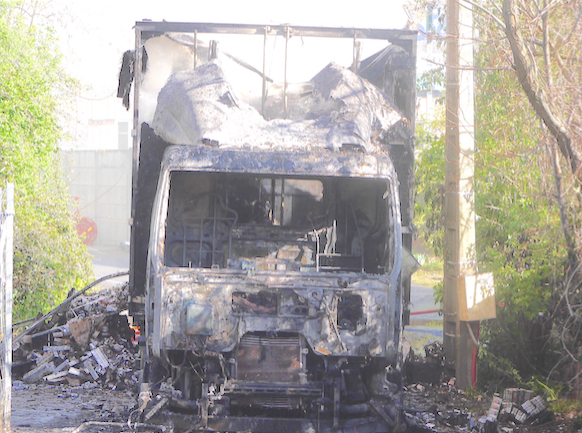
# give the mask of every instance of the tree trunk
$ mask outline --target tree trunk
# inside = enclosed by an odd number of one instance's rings
[[[546,125],[550,133],[555,138],[561,152],[567,160],[575,177],[582,183],[582,159],[579,151],[573,148],[572,139],[562,121],[552,110],[550,103],[539,78],[535,73],[536,69],[528,54],[528,50],[517,28],[518,20],[518,10],[515,0],[503,0],[503,13],[505,24],[505,31],[509,41],[513,55],[515,69],[520,83],[526,95],[536,114],[540,116]]]

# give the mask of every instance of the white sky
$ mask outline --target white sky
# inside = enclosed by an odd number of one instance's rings
[[[340,27],[403,28],[406,24],[406,15],[402,7],[404,0],[381,1],[375,0],[292,0],[288,1],[268,0],[209,0],[205,1],[147,0],[107,0],[89,1],[56,0],[59,9],[64,12],[64,27],[60,33],[70,73],[85,85],[84,95],[93,98],[102,98],[113,94],[116,90],[120,59],[123,52],[134,47],[134,23],[143,19],[190,22],[208,22],[262,24],[283,24]],[[231,52],[246,60],[250,60],[257,69],[262,67],[262,41],[258,41],[257,47],[249,47],[247,53]],[[364,57],[377,50],[364,46]],[[319,51],[323,58],[327,54],[332,50],[323,49]],[[346,54],[351,61],[350,41]],[[221,49],[230,51],[221,41]],[[282,40],[278,41],[278,49],[283,47]],[[294,53],[290,52],[291,61]]]

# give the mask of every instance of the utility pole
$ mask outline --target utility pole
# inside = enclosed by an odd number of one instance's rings
[[[477,334],[478,321],[462,321],[460,312],[462,300],[460,294],[466,276],[477,276],[475,221],[474,161],[474,137],[473,8],[469,3],[460,4],[461,0],[447,0],[446,100],[445,190],[444,285],[444,302],[443,337],[447,368],[454,368],[458,387],[466,389],[473,385],[473,353],[476,348],[471,332]]]

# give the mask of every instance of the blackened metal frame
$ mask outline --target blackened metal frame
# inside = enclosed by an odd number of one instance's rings
[[[191,33],[196,43],[199,34],[226,34],[263,36],[266,40],[267,36],[282,36],[286,42],[291,37],[337,38],[354,40],[354,66],[357,67],[358,59],[356,58],[358,39],[383,40],[403,48],[412,59],[416,59],[417,32],[412,30],[355,28],[271,25],[207,23],[163,22],[141,21],[135,23],[134,102],[133,119],[134,126],[132,130],[133,144],[131,231],[130,262],[130,296],[135,296],[136,269],[141,269],[137,262],[141,259],[136,252],[135,242],[136,236],[136,217],[138,181],[141,135],[142,128],[139,122],[139,93],[142,71],[142,48],[145,40],[168,33]],[[404,151],[402,170],[398,166],[398,162],[394,161],[399,177],[401,195],[409,199],[401,210],[403,229],[403,245],[410,249],[412,242],[412,207],[413,170],[405,160],[414,158],[407,154],[410,150],[394,150],[396,159]],[[403,106],[398,107],[410,121],[411,131],[415,128],[415,87],[416,75],[414,65],[410,72],[410,97]],[[405,305],[409,300],[409,291],[410,283],[409,279],[405,283]],[[287,69],[287,47],[285,48],[285,73]],[[194,67],[198,63],[196,50],[194,56]],[[286,97],[284,97],[284,111],[286,111]],[[413,150],[412,137],[409,149]],[[406,312],[404,319],[406,324],[408,318]],[[263,70],[263,80],[267,79]],[[285,74],[285,89],[287,83]]]

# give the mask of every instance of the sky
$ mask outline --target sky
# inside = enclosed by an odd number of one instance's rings
[[[340,27],[404,28],[408,19],[402,6],[404,0],[381,1],[375,0],[348,1],[344,0],[293,0],[288,2],[273,0],[251,0],[243,1],[223,0],[201,1],[102,0],[91,2],[81,2],[69,0],[54,0],[64,17],[59,33],[67,63],[68,70],[84,84],[85,94],[90,97],[102,98],[114,93],[120,60],[123,52],[134,47],[134,23],[143,19],[190,22],[242,23],[251,24],[283,24]],[[251,57],[262,54],[260,46],[248,49]],[[244,57],[245,53],[236,53]]]

